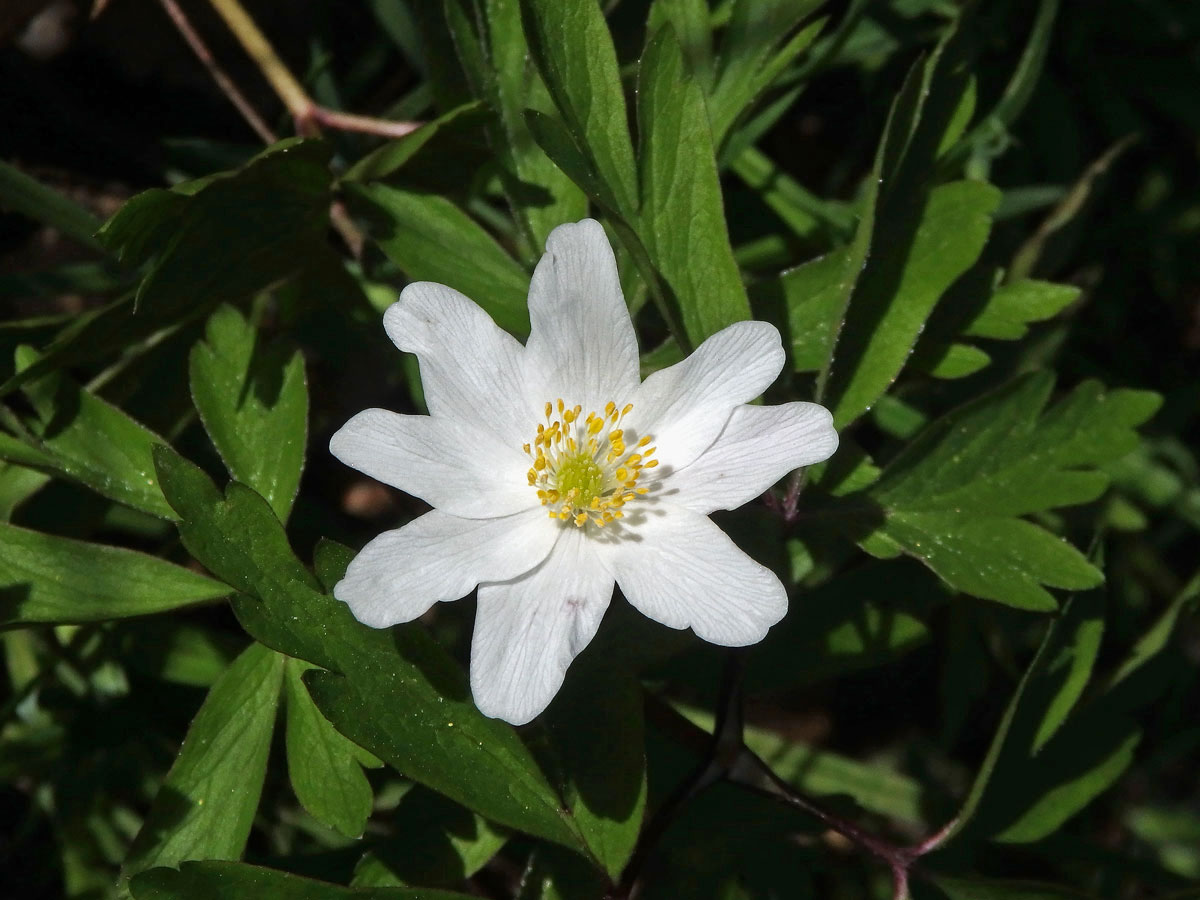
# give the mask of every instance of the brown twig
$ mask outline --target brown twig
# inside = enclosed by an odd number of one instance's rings
[[[323,128],[367,133],[386,138],[402,137],[420,126],[419,122],[400,122],[353,114],[332,110],[315,103],[281,59],[267,38],[237,0],[208,0],[225,22],[286,107],[296,124],[297,133],[306,137],[317,137]]]
[[[158,0],[163,8],[199,60],[204,66],[219,88],[236,108],[246,122],[265,143],[272,144],[279,140],[276,136],[212,55],[205,44],[175,0]]]

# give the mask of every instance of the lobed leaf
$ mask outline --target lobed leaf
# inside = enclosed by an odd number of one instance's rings
[[[192,396],[204,426],[233,479],[247,485],[266,498],[281,521],[286,522],[300,483],[306,445],[308,401],[303,360],[298,351],[263,345],[254,327],[234,308],[223,304],[208,320],[205,342],[194,344],[188,363]]]
[[[1019,379],[952,412],[931,424],[888,465],[879,480],[862,494],[875,509],[856,539],[872,553],[891,556],[889,548],[901,549],[924,562],[954,588],[1024,609],[1050,611],[1058,605],[1042,585],[1081,590],[1099,585],[1102,575],[1070,545],[1019,516],[1092,501],[1106,488],[1107,475],[1093,467],[1128,453],[1138,443],[1134,427],[1148,419],[1158,404],[1157,396],[1146,392],[1121,390],[1105,393],[1095,382],[1086,382],[1052,408],[1042,413],[1054,382],[1050,374],[1036,373]]]
[[[291,553],[284,530],[264,499],[245,486],[232,482],[224,497],[203,472],[165,448],[157,448],[155,459],[166,494],[181,516],[179,528],[185,547],[217,576],[245,594],[233,604],[242,626],[255,638],[284,653],[333,671],[309,673],[305,681],[318,708],[343,735],[410,777],[499,822],[588,853],[585,837],[511,727],[482,715],[473,705],[463,671],[421,627],[415,624],[387,631],[373,630],[357,622],[344,605],[320,591],[318,582]],[[336,556],[336,547],[327,546],[324,554]]]
[[[173,866],[187,859],[238,859],[244,850],[262,790],[284,668],[285,658],[260,644],[251,644],[213,686],[189,728],[187,736],[122,867],[122,881],[152,866]]]
[[[351,838],[360,838],[372,809],[373,793],[359,762],[360,749],[333,728],[316,707],[301,679],[301,674],[312,667],[296,659],[287,659],[284,682],[287,697],[286,716],[286,750],[289,778],[298,800],[315,818]]]

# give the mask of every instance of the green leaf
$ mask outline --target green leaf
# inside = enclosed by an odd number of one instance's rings
[[[236,862],[203,861],[185,863],[177,870],[169,868],[157,868],[135,877],[131,886],[136,900],[294,900],[469,900],[467,895],[456,892],[429,889],[383,888],[354,889],[319,881],[280,871]]]
[[[529,51],[521,19],[520,0],[463,0],[447,4],[447,16],[460,58],[477,96],[484,98],[497,115],[489,124],[489,141],[500,159],[502,184],[534,255],[544,247],[547,236],[556,225],[581,219],[587,215],[587,197],[536,143],[524,118],[527,107],[547,111],[554,108],[547,89],[535,69],[528,65]]]
[[[750,317],[749,305],[730,243],[702,89],[684,71],[682,54],[672,28],[666,26],[648,42],[640,64],[638,118],[641,141],[640,168],[643,203],[640,230],[651,258],[676,299],[689,340],[695,345],[727,325]]]
[[[217,600],[228,595],[229,589],[219,582],[169,562],[131,550],[78,541],[0,523],[0,625],[46,623],[80,623],[147,615]]]
[[[0,159],[0,209],[15,212],[56,229],[89,249],[102,250],[95,236],[101,224],[92,214],[58,192],[44,185],[8,163]]]
[[[968,336],[997,339],[1016,340],[1024,337],[1028,330],[1028,323],[1044,321],[1054,317],[1079,296],[1079,288],[1069,285],[1027,279],[1002,285],[993,293],[979,313],[968,322],[962,333]]]
[[[562,793],[594,855],[612,879],[618,880],[635,847],[641,829],[646,801],[646,781],[642,692],[638,681],[629,671],[611,666],[611,657],[595,651],[575,666],[564,684],[560,698],[547,714],[546,725],[563,774]],[[618,741],[612,741],[612,735],[621,735]]]
[[[49,481],[51,477],[36,469],[7,462],[0,462],[0,522],[8,522],[17,508],[26,500],[37,492]],[[3,457],[6,445],[6,436],[0,436],[0,457]],[[35,454],[39,461],[50,461],[40,454]],[[17,451],[18,455],[24,452],[23,446]]]
[[[174,518],[174,513],[163,497],[156,480],[150,449],[162,439],[115,407],[75,384],[65,374],[51,373],[25,384],[24,391],[33,412],[18,418],[24,441],[0,433],[0,457],[53,474],[68,477],[111,499],[160,518]],[[37,352],[27,347],[17,349],[17,371],[32,369],[40,361]]]
[[[597,0],[521,0],[521,7],[531,50],[552,98],[575,142],[614,199],[617,211],[633,222],[638,205],[637,179],[624,95],[613,40]]]
[[[162,304],[176,313],[254,294],[299,269],[325,242],[330,196],[329,149],[323,142],[291,140],[274,145],[239,170],[177,187],[170,191],[155,190],[135,197],[102,227],[98,237],[129,266],[149,266],[136,295],[140,308]]]
[[[373,793],[358,761],[357,748],[330,725],[313,703],[300,675],[312,666],[295,659],[287,659],[284,681],[287,695],[286,746],[289,777],[298,799],[315,818],[351,838],[361,837],[372,808]]]
[[[852,211],[846,204],[818,197],[806,189],[780,166],[755,147],[749,147],[736,157],[732,164],[732,171],[755,191],[766,205],[801,239],[812,240],[826,234],[842,237],[853,234],[855,224]]]
[[[407,191],[380,184],[352,185],[349,194],[356,208],[370,223],[372,237],[387,256],[401,268],[412,281],[433,281],[450,286],[479,303],[500,326],[518,334],[527,333],[529,328],[527,298],[529,275],[486,231],[449,200],[440,196]]]
[[[235,859],[242,855],[260,798],[282,682],[285,658],[259,644],[252,644],[213,686],[190,726],[186,738],[122,867],[122,880],[153,866],[172,866],[189,859]]]
[[[689,70],[705,90],[706,94],[710,94],[714,75],[713,45],[709,6],[706,0],[654,0],[647,18],[646,34],[656,34],[660,28],[669,23],[676,33]]]
[[[1019,62],[995,107],[983,117],[970,133],[946,152],[942,162],[946,169],[956,167],[975,149],[981,150],[1000,141],[1026,106],[1040,80],[1053,32],[1053,27],[1060,0],[1041,0],[1031,28],[1029,37]]]
[[[971,878],[952,878],[934,874],[931,879],[949,900],[1095,900],[1097,896],[1064,886],[1021,881],[990,880]]]
[[[815,23],[788,38],[795,25],[822,4],[822,0],[734,0],[728,25],[723,34],[719,55],[720,64],[708,103],[708,110],[712,125],[712,143],[719,148],[737,120],[748,112],[755,101],[795,60],[818,37],[824,22]]]
[[[858,669],[885,664],[928,642],[930,633],[924,622],[929,610],[947,599],[946,590],[928,570],[910,560],[895,562],[872,562],[844,571],[830,581],[802,593],[796,615],[790,615],[773,628],[746,661],[746,690],[753,694],[764,692],[778,693],[831,679]],[[795,664],[797,658],[805,660],[802,667]]]
[[[493,826],[485,819],[440,795],[417,785],[405,794],[393,815],[394,829],[385,841],[376,843],[356,866],[352,884],[356,887],[382,887],[409,884],[453,886],[472,876],[496,855],[509,839],[508,832]]]
[[[838,361],[831,382],[835,423],[842,428],[867,410],[898,376],[936,303],[955,280],[975,263],[989,235],[992,214],[1001,196],[996,188],[979,182],[961,181],[934,187],[922,205],[909,209],[902,223],[885,223],[874,243],[889,250],[863,273],[851,304],[851,313],[837,346]]]
[[[1054,383],[1051,375],[1040,373],[1023,377],[950,413],[930,425],[895,458],[865,495],[877,508],[866,535],[886,538],[929,566],[954,588],[1024,609],[1053,610],[1056,601],[1040,585],[1077,589],[1094,587],[1102,577],[1073,547],[1033,524],[1014,517],[1092,501],[1106,488],[1107,476],[1094,467],[1122,456],[1138,445],[1134,427],[1148,419],[1159,399],[1148,392],[1117,390],[1105,393],[1096,382],[1085,382],[1051,409],[1042,413]]]
[[[223,304],[207,322],[206,341],[194,345],[188,362],[193,400],[208,433],[233,478],[249,486],[269,501],[280,521],[286,521],[298,488],[303,465],[307,432],[308,400],[303,360],[299,353],[279,346],[264,346],[254,329],[235,308]]]
[[[1063,613],[1055,629],[1054,640],[1046,656],[1045,676],[1058,682],[1052,698],[1033,740],[1032,753],[1036,755],[1058,730],[1077,703],[1090,679],[1097,659],[1104,630],[1104,598],[1100,592],[1089,592],[1073,596],[1064,607]]]
[[[1191,605],[1200,598],[1200,574],[1198,574],[1179,592],[1150,628],[1134,643],[1128,655],[1106,681],[1106,688],[1111,689],[1126,679],[1167,646],[1180,618]]]
[[[405,166],[441,134],[455,129],[476,125],[480,119],[481,103],[471,102],[457,107],[430,121],[426,122],[407,135],[390,141],[364,156],[348,168],[339,179],[343,183],[376,181],[393,174]]]
[[[473,705],[463,671],[418,623],[383,632],[358,624],[345,605],[320,592],[318,584],[292,553],[281,525],[264,499],[243,485],[231,482],[224,497],[201,470],[162,446],[154,456],[166,495],[180,515],[179,532],[187,549],[213,573],[248,596],[236,599],[233,606],[243,626],[258,640],[282,652],[334,671],[309,673],[305,681],[319,709],[341,733],[408,776],[499,822],[587,853],[579,829],[512,728],[502,722],[484,717]]]
[[[817,797],[848,796],[864,810],[906,822],[919,823],[925,819],[924,808],[927,800],[919,782],[876,763],[869,764],[795,740],[788,739],[768,729],[751,726],[745,728],[746,746],[766,762],[774,773],[806,794]],[[677,712],[707,734],[712,732],[714,720],[710,713],[677,704]]]
[[[1004,809],[1016,806],[1017,797],[1023,798],[1025,808],[994,835],[993,840],[1003,843],[1027,843],[1039,840],[1053,833],[1113,783],[1132,763],[1135,750],[1141,738],[1141,732],[1132,724],[1118,720],[1104,720],[1098,713],[1072,723],[1070,733],[1065,732],[1052,741],[1038,757],[1022,767],[1020,775],[1016,776],[1020,790],[998,790],[991,796],[1001,798]],[[1005,778],[1004,785],[1009,786],[1013,779]]]

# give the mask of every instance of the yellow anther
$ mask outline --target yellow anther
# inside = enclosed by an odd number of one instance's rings
[[[647,469],[654,468],[659,464],[659,460],[653,459],[645,463],[643,467]]]
[[[623,416],[628,415],[633,408],[632,403],[628,404],[622,409],[621,414]]]
[[[587,522],[589,517],[586,513],[581,512],[575,516],[574,521],[576,526],[582,526]]]
[[[547,401],[545,405],[545,418],[549,419],[553,411],[553,407],[551,402]]]
[[[640,438],[637,444],[638,447],[643,447],[650,443],[652,439],[650,435],[645,435]]]
[[[612,414],[616,408],[615,402],[609,401],[605,407],[605,415],[608,416],[612,415]]]

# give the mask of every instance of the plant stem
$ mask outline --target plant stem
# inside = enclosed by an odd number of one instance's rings
[[[278,141],[277,137],[231,79],[220,66],[175,0],[158,0],[196,56],[221,90],[264,143],[272,144]]]

